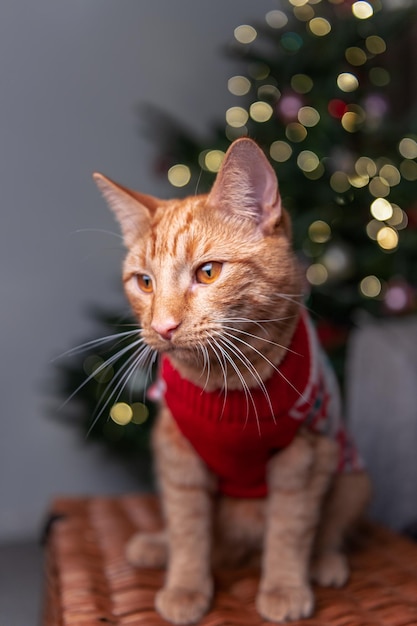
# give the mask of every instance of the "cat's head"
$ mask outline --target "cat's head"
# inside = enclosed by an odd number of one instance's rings
[[[162,200],[127,189],[98,174],[93,176],[120,224],[127,250],[123,275],[125,289],[133,310],[139,320],[146,343],[159,352],[168,352],[173,360],[191,366],[199,361],[210,359],[219,362],[216,351],[229,350],[229,356],[233,354],[233,345],[245,354],[250,352],[244,343],[254,343],[268,354],[279,333],[291,334],[299,308],[300,281],[298,269],[291,249],[289,218],[282,207],[276,175],[260,148],[251,139],[239,139],[230,146],[210,194],[171,200]],[[263,335],[264,343],[256,343],[256,337]]]

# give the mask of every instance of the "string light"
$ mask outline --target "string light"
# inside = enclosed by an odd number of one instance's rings
[[[204,169],[211,172],[218,172],[219,170],[225,154],[222,150],[206,150],[201,152],[199,156],[199,165]]]
[[[269,26],[275,29],[279,29],[285,26],[288,22],[288,18],[286,14],[282,11],[278,10],[271,10],[266,14],[265,19]]]
[[[292,148],[287,142],[278,140],[272,143],[270,147],[270,155],[272,159],[278,162],[284,162],[288,160],[291,156],[293,152]]]
[[[374,161],[370,158],[365,156],[361,156],[356,160],[354,167],[356,172],[361,176],[365,176],[372,177],[376,175],[377,171],[377,167]]]
[[[300,152],[297,158],[297,164],[299,168],[303,171],[308,172],[312,172],[318,167],[319,163],[319,159],[315,153],[309,150],[305,150]]]
[[[375,176],[370,182],[368,188],[370,193],[376,198],[387,197],[390,193],[390,187],[386,181],[379,176]]]
[[[83,363],[83,368],[87,375],[90,376],[100,384],[104,384],[110,382],[114,375],[114,370],[112,366],[105,366],[105,361],[100,357],[96,355],[90,355],[86,357]]]
[[[243,126],[247,123],[249,116],[248,112],[242,107],[234,106],[236,107],[230,107],[226,112],[226,120],[229,126],[237,128]]]
[[[132,418],[131,420],[134,424],[139,425],[143,424],[147,420],[149,416],[149,409],[145,404],[138,402],[131,404],[132,414]]]
[[[295,7],[293,11],[295,16],[298,20],[306,22],[314,18],[315,13],[313,8],[309,5],[307,4],[301,7]]]
[[[376,220],[381,221],[385,221],[390,219],[393,215],[393,209],[391,204],[384,198],[378,196],[372,203],[370,207],[370,211],[372,215]]]
[[[294,32],[287,32],[282,35],[280,43],[285,50],[290,53],[296,53],[302,47],[303,43],[303,39],[298,33]]]
[[[405,179],[409,181],[413,181],[417,180],[417,165],[414,161],[408,160],[403,160],[400,165],[400,170],[401,174]]]
[[[259,99],[268,99],[277,100],[281,97],[281,93],[275,85],[269,84],[259,86],[257,94]]]
[[[248,72],[251,77],[256,80],[263,80],[267,78],[270,74],[270,70],[269,66],[264,63],[260,62],[250,63],[248,67]]]
[[[309,21],[308,26],[311,33],[319,37],[325,36],[331,32],[331,24],[325,18],[315,17]]]
[[[376,35],[371,35],[366,38],[365,42],[366,46],[370,53],[375,54],[381,54],[385,52],[387,48],[385,41],[380,37]]]
[[[352,12],[355,17],[359,19],[364,20],[372,17],[373,13],[373,7],[368,2],[360,0],[361,1],[354,2],[352,6]]]
[[[287,125],[285,132],[287,138],[291,141],[295,143],[301,142],[305,139],[307,135],[307,131],[305,127],[298,123],[294,122]]]
[[[348,132],[353,133],[357,131],[361,123],[361,118],[356,112],[352,111],[348,111],[344,113],[341,119],[341,124],[344,129]]]
[[[370,275],[363,278],[360,283],[359,288],[362,295],[369,298],[375,298],[379,296],[381,292],[382,286],[381,281],[374,275]]]
[[[328,272],[326,268],[323,264],[319,263],[314,263],[307,268],[306,273],[306,277],[309,283],[315,286],[318,286],[323,284],[327,281],[328,277]]]
[[[251,104],[249,111],[251,117],[254,121],[259,122],[265,122],[269,120],[272,116],[273,112],[271,105],[263,101],[258,101]]]
[[[330,181],[330,185],[333,190],[338,193],[344,193],[350,189],[350,183],[347,174],[341,171],[337,171],[332,174]]]
[[[340,74],[339,74],[336,81],[339,89],[345,92],[351,92],[356,90],[359,86],[359,82],[356,76],[351,73],[345,72]]]
[[[362,188],[368,185],[370,180],[368,175],[363,176],[357,175],[349,175],[348,178],[349,182],[353,187],[358,188]]]
[[[399,143],[398,149],[401,155],[402,156],[407,159],[413,159],[417,158],[417,141],[410,137],[404,137]]]
[[[176,187],[183,187],[187,185],[190,181],[191,177],[191,173],[190,169],[187,165],[181,164],[176,164],[169,169],[167,174],[169,182]]]
[[[318,111],[314,108],[309,106],[304,106],[299,109],[298,114],[298,119],[300,123],[307,127],[313,127],[319,123],[320,119],[320,115]]]
[[[249,25],[241,25],[235,28],[234,33],[236,40],[243,44],[247,44],[251,43],[255,40],[257,36],[257,32],[255,28]]]
[[[132,419],[133,415],[133,411],[131,406],[124,402],[119,402],[114,404],[110,410],[110,416],[113,421],[117,424],[123,426],[129,423]]]
[[[386,251],[392,251],[397,248],[399,239],[397,231],[391,227],[387,226],[383,226],[378,232],[376,238],[377,242],[382,249]]]
[[[391,204],[393,212],[392,216],[387,221],[388,225],[393,226],[398,230],[401,230],[407,227],[408,223],[408,216],[399,206],[395,204]]]
[[[384,68],[380,67],[372,67],[369,72],[369,77],[372,84],[378,87],[384,87],[388,85],[390,81],[390,75],[388,71]]]
[[[295,74],[291,79],[291,86],[294,91],[300,94],[305,94],[311,91],[314,84],[312,79],[308,75],[304,74]]]
[[[317,220],[310,224],[308,231],[308,234],[311,240],[316,243],[325,243],[330,239],[331,235],[331,229],[329,225],[325,221],[321,220]]]
[[[367,55],[366,55],[365,51],[358,47],[348,47],[345,52],[345,57],[350,64],[356,66],[360,66],[366,63],[367,59]]]
[[[245,77],[240,75],[231,77],[228,81],[228,89],[233,95],[240,96],[246,95],[250,90],[251,86],[251,82]]]
[[[390,164],[386,164],[381,167],[379,174],[389,185],[391,187],[395,186],[399,184],[401,180],[401,176],[399,170],[394,166]]]
[[[366,228],[366,232],[369,238],[372,240],[376,241],[378,233],[381,229],[383,227],[383,223],[375,219],[373,219],[367,224]]]

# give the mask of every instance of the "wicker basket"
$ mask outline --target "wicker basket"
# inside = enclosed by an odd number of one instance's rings
[[[149,530],[158,528],[161,523],[156,500],[151,496],[124,496],[115,498],[84,498],[60,499],[53,503],[46,543],[46,569],[44,626],[162,626],[168,624],[154,611],[154,595],[162,585],[164,574],[161,570],[134,569],[124,559],[124,547],[128,538],[138,529]],[[366,525],[360,544],[351,551],[352,574],[348,585],[342,589],[316,589],[316,610],[313,618],[295,622],[292,626],[417,626],[417,545],[410,541],[378,526]],[[269,624],[260,618],[253,605],[258,582],[258,572],[252,568],[216,572],[216,592],[211,611],[201,620],[201,626],[256,626]]]

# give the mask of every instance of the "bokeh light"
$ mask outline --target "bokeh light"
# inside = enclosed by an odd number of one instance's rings
[[[297,158],[297,164],[299,168],[303,171],[307,172],[311,172],[315,170],[318,166],[320,161],[317,155],[313,151],[305,150],[300,152]]]
[[[307,131],[305,127],[298,123],[294,122],[287,125],[285,133],[287,138],[291,141],[296,143],[301,142],[305,139],[307,135]]]
[[[187,185],[190,181],[191,177],[191,173],[190,169],[187,165],[181,164],[176,164],[169,169],[167,174],[169,182],[176,187],[182,187]]]
[[[317,220],[310,224],[308,229],[308,233],[309,237],[313,242],[318,243],[325,243],[330,239],[331,235],[331,229],[328,223],[322,220]]]
[[[271,144],[270,149],[270,154],[271,158],[277,162],[285,162],[291,157],[293,150],[292,148],[287,142],[278,140]]]
[[[278,29],[284,27],[288,22],[288,18],[286,14],[282,11],[278,10],[271,10],[266,14],[265,19],[268,25],[273,28]]]
[[[251,83],[248,78],[238,75],[231,77],[228,81],[228,89],[233,95],[240,96],[246,95],[249,91],[251,87]]]
[[[245,125],[247,123],[249,116],[248,112],[243,107],[234,106],[227,109],[226,114],[226,121],[229,126],[238,128]]]
[[[355,17],[363,20],[372,17],[373,13],[373,9],[372,5],[365,1],[359,0],[361,1],[354,2],[352,6],[352,12]]]
[[[345,56],[348,62],[352,65],[356,66],[360,66],[366,63],[367,59],[367,55],[365,51],[358,47],[348,47],[345,52]]]
[[[309,106],[304,106],[299,109],[298,114],[298,119],[300,123],[307,127],[313,127],[319,123],[320,119],[320,115],[318,111],[314,108]]]
[[[329,21],[324,18],[319,17],[315,17],[309,21],[308,26],[311,32],[315,35],[320,37],[329,34],[331,30],[331,25]]]
[[[356,90],[359,86],[359,82],[357,78],[353,73],[345,72],[338,75],[337,80],[337,84],[340,90],[347,92],[351,92]]]
[[[368,275],[361,280],[359,287],[361,294],[369,298],[375,298],[379,296],[381,292],[382,286],[381,281],[374,275]]]
[[[300,94],[305,94],[311,91],[314,84],[312,78],[305,74],[295,74],[291,79],[291,86],[294,91]]]
[[[326,268],[323,264],[319,263],[314,263],[308,267],[306,271],[306,277],[308,281],[311,285],[318,286],[323,284],[327,281],[328,277],[328,272]]]
[[[383,226],[378,232],[376,238],[377,242],[382,249],[386,251],[392,251],[397,248],[399,239],[397,231],[393,228],[388,226]]]
[[[271,105],[266,102],[262,101],[259,101],[252,103],[249,110],[250,116],[254,121],[259,122],[266,122],[272,117],[273,111]]]
[[[129,423],[132,419],[133,415],[133,411],[130,405],[124,402],[119,402],[114,404],[110,410],[110,417],[116,424],[121,425],[125,425]]]
[[[381,221],[385,221],[389,219],[393,216],[393,209],[390,203],[385,198],[379,197],[372,202],[370,207],[370,211],[373,217],[377,220]]]
[[[248,44],[253,42],[257,38],[257,33],[256,29],[252,26],[244,24],[239,26],[235,28],[234,33],[236,40],[243,44]]]
[[[398,148],[400,153],[404,158],[409,159],[413,159],[417,158],[417,141],[410,137],[404,137],[400,142]]]

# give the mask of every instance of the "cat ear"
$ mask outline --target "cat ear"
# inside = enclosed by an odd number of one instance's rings
[[[275,172],[262,151],[252,139],[242,138],[235,141],[228,149],[209,196],[208,202],[238,216],[255,221],[265,234],[272,231],[281,218],[282,210],[277,178]]]
[[[109,206],[115,215],[120,225],[126,246],[131,247],[138,237],[144,233],[149,228],[151,213],[159,206],[160,202],[157,198],[136,192],[120,185],[99,173],[94,173],[93,178]]]

